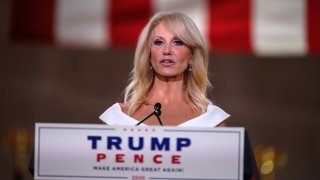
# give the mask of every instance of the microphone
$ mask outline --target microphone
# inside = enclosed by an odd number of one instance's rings
[[[154,106],[155,111],[154,112],[155,115],[160,116],[161,115],[161,111],[160,110],[161,108],[161,104],[160,103],[156,103]]]
[[[161,112],[160,108],[161,110],[161,104],[160,103],[156,103],[154,107],[155,110],[154,113],[156,116],[160,125],[162,126],[163,125],[161,119],[160,118]]]
[[[163,125],[161,119],[160,120],[161,110],[161,105],[160,103],[156,103],[154,106],[154,111],[140,121],[136,124],[136,126],[140,125],[142,123],[147,120],[147,119],[153,115],[156,115],[157,118],[159,123],[161,126]]]

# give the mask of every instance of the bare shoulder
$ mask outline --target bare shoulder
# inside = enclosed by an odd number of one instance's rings
[[[119,103],[120,106],[123,113],[127,114],[128,110],[128,105],[125,103]]]

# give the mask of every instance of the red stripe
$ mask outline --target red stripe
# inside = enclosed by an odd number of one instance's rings
[[[14,0],[12,4],[12,16],[11,37],[15,40],[21,41],[36,42],[54,42],[54,22],[55,0]]]
[[[151,7],[150,0],[112,0],[111,3],[110,29],[110,35],[111,45],[116,46],[128,46],[133,47],[136,45],[139,35],[151,16]]]
[[[217,51],[222,52],[243,52],[248,53],[252,52],[251,44],[251,40],[250,36],[251,32],[250,24],[251,20],[250,8],[250,0],[210,0],[209,3],[209,41],[213,52]]]
[[[307,3],[307,30],[308,34],[307,36],[308,42],[309,48],[308,46],[309,53],[319,53],[320,51],[320,12],[319,10],[320,4],[319,0],[308,0]]]

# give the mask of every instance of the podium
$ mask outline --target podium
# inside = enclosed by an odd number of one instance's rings
[[[30,171],[34,176],[35,179],[106,179],[135,179],[139,180],[148,179],[198,179],[207,180],[212,179],[237,180],[249,179],[256,173],[255,179],[259,179],[247,132],[242,128],[195,128],[156,126],[141,127],[96,125],[90,124],[61,124],[37,123],[35,133],[35,149],[34,158],[30,165]]]

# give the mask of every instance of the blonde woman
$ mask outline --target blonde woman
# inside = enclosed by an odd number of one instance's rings
[[[225,120],[230,116],[217,106],[213,105],[206,95],[208,89],[211,85],[208,79],[208,55],[207,46],[194,22],[187,16],[178,12],[165,12],[159,13],[152,17],[140,35],[135,54],[133,67],[129,84],[125,90],[123,103],[116,103],[104,112],[99,118],[109,125],[135,125],[142,119],[154,111],[154,105],[159,102],[162,105],[160,117],[164,125],[171,126],[183,126],[206,127],[225,126]],[[141,125],[160,125],[156,116],[152,116]]]

